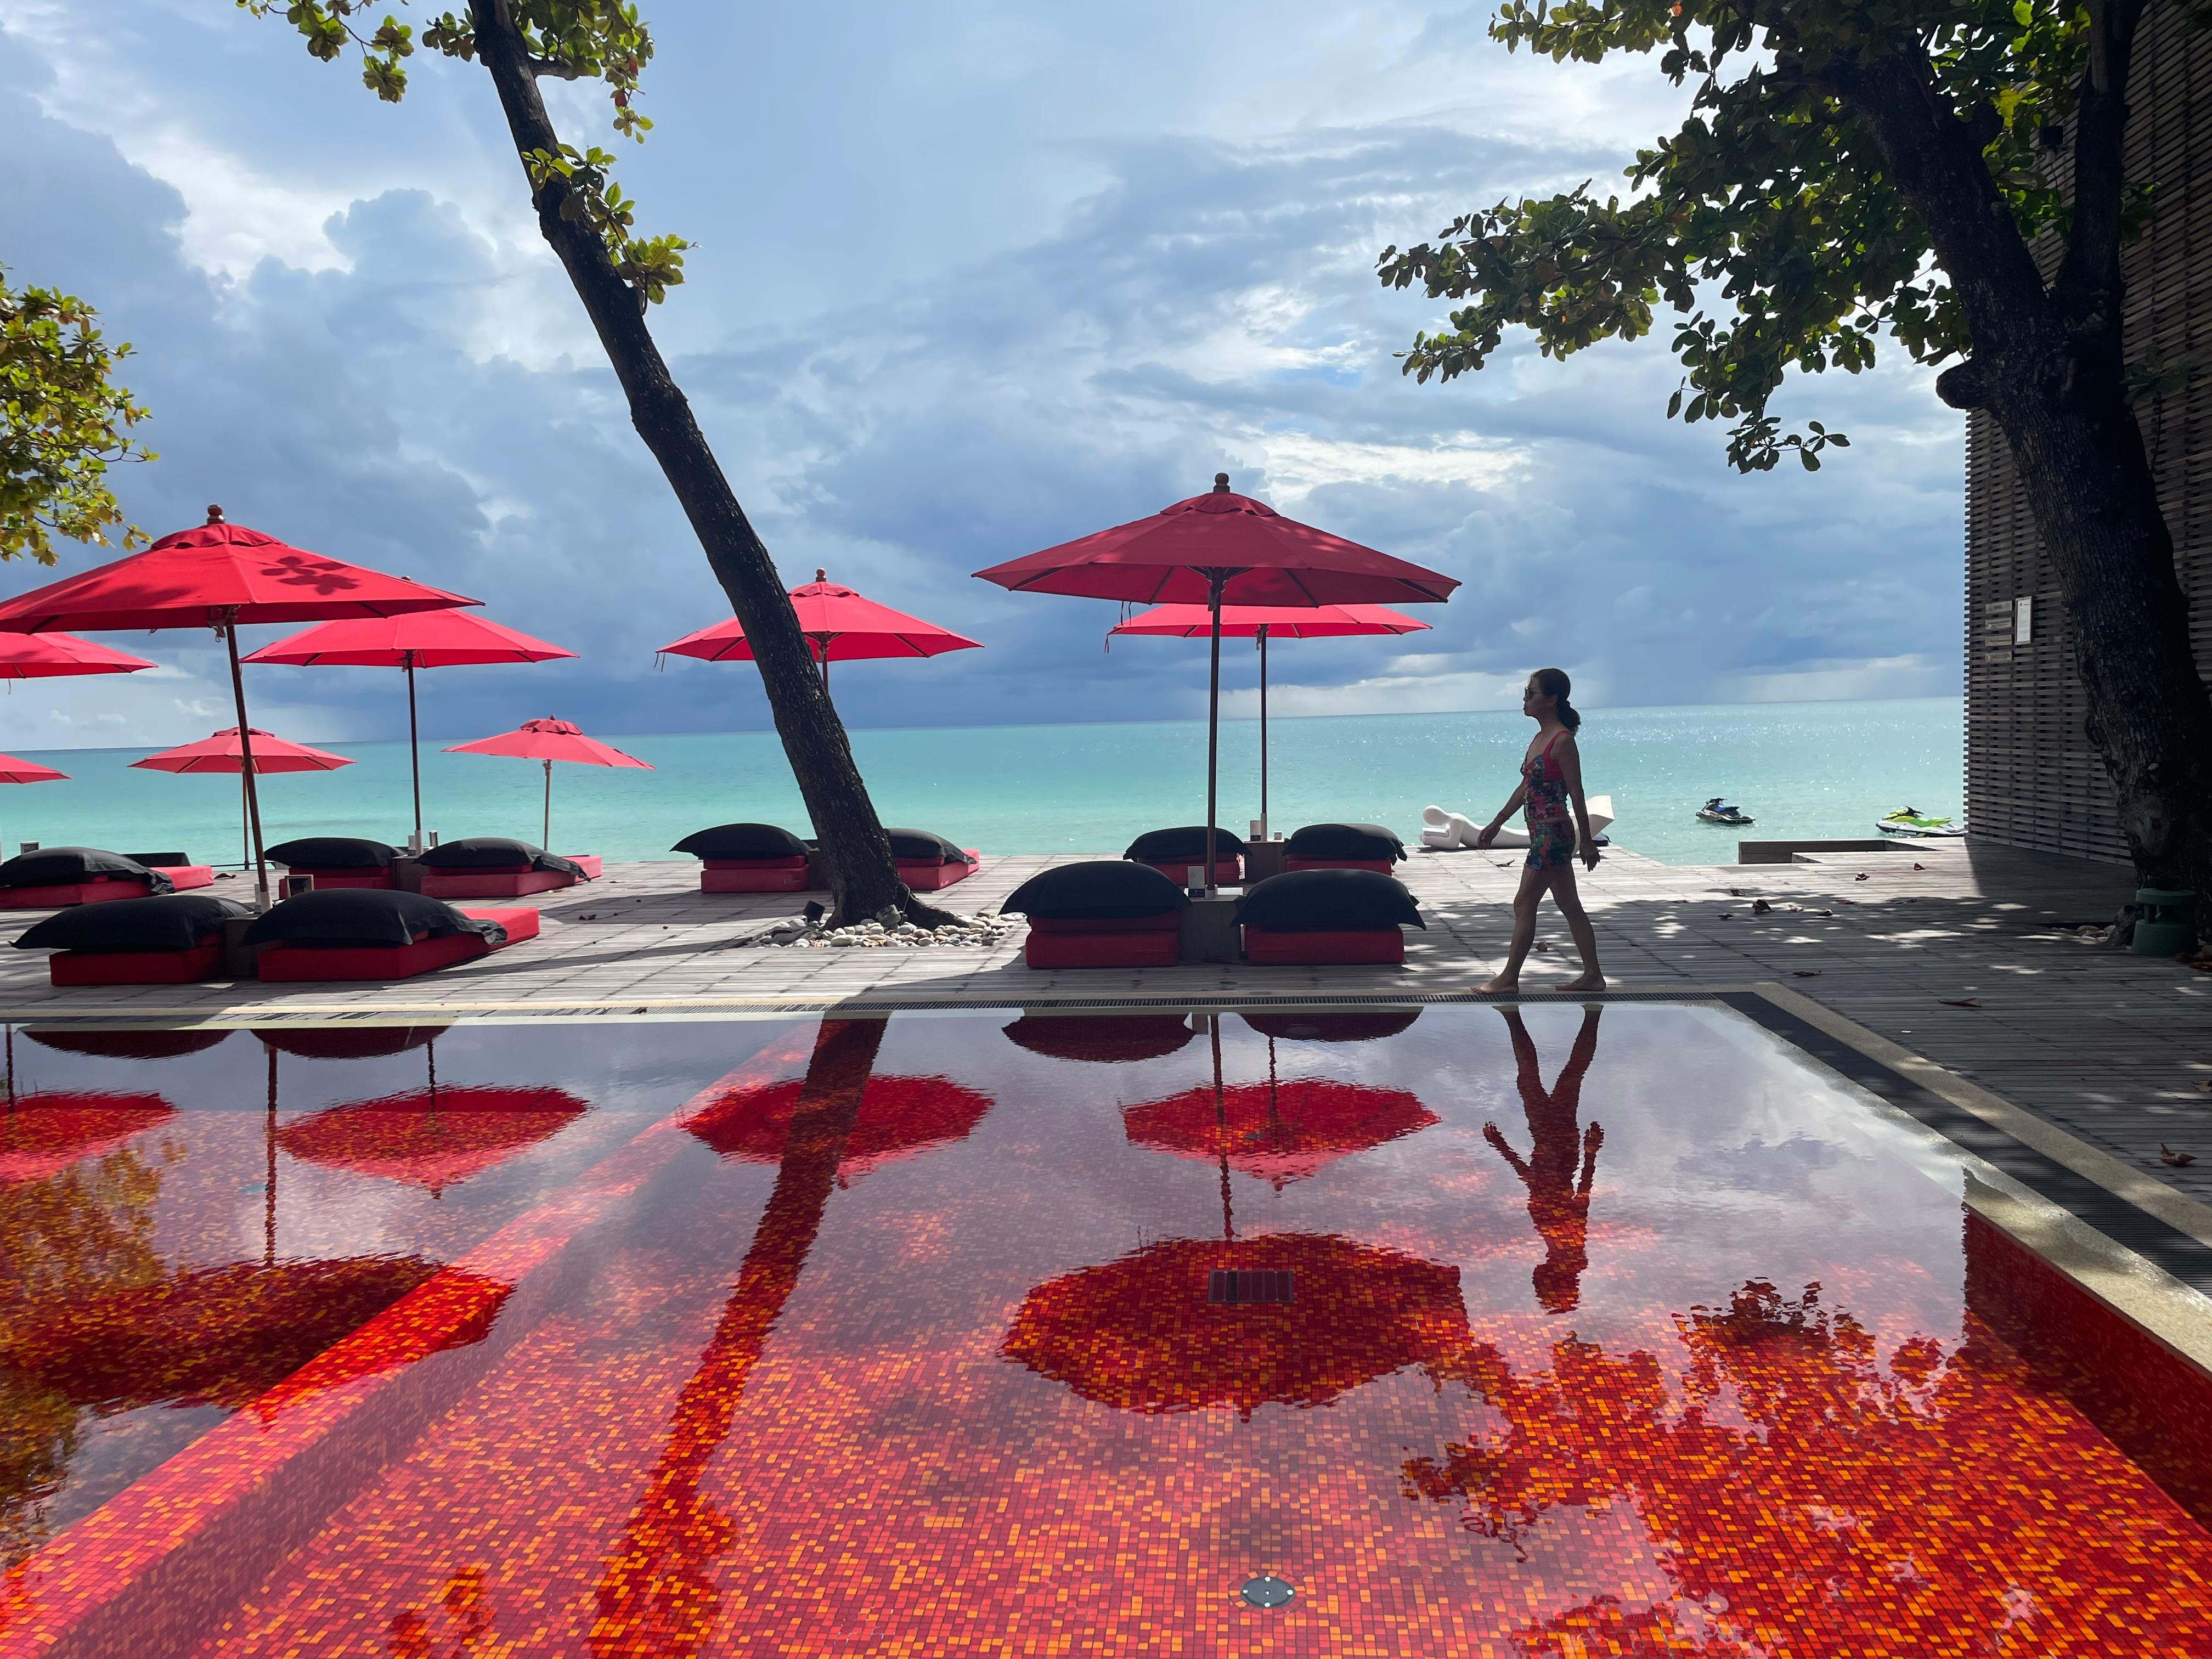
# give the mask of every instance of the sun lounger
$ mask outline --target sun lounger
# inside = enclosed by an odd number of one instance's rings
[[[1396,964],[1404,962],[1404,926],[1425,927],[1410,892],[1394,878],[1369,870],[1322,869],[1289,872],[1255,886],[1237,904],[1246,961],[1265,965]]]
[[[946,888],[974,873],[981,862],[976,850],[962,848],[941,835],[905,828],[887,828],[886,835],[890,841],[900,879],[913,891],[932,891]]]
[[[1290,836],[1285,845],[1285,871],[1290,872],[1318,869],[1352,869],[1390,875],[1395,864],[1406,856],[1403,843],[1396,835],[1386,828],[1375,824],[1327,823],[1305,826]]]
[[[1182,913],[1188,902],[1179,884],[1142,863],[1125,860],[1100,860],[1057,866],[1032,878],[1006,901],[1001,909],[1029,918],[1024,960],[1033,969],[1173,967],[1178,960]]]
[[[266,849],[269,860],[285,866],[290,875],[312,877],[315,888],[394,889],[398,884],[395,866],[401,855],[399,849],[380,842],[353,837],[306,837],[283,842]]]
[[[285,901],[259,918],[246,931],[246,944],[258,949],[258,975],[264,981],[386,981],[406,978],[476,958],[539,934],[540,915],[531,906],[458,908],[428,896],[394,891],[317,890]]]
[[[1124,858],[1150,866],[1182,887],[1189,867],[1204,866],[1206,832],[1204,826],[1182,826],[1148,832],[1137,837],[1125,851]],[[1242,839],[1216,828],[1213,882],[1216,885],[1237,885],[1243,880],[1243,858],[1246,849]]]
[[[212,867],[182,863],[183,854],[149,854],[161,862],[151,866],[132,856],[93,848],[65,847],[40,849],[0,863],[0,909],[40,909],[116,902],[210,885],[216,878]]]
[[[810,844],[780,826],[750,822],[712,826],[686,836],[670,850],[698,857],[702,862],[700,891],[716,894],[799,892],[814,888]]]
[[[441,899],[520,897],[567,888],[601,875],[602,864],[598,855],[554,856],[530,843],[499,837],[471,837],[444,843],[420,855],[423,871],[420,890],[424,896]]]
[[[223,976],[225,926],[252,914],[243,904],[209,894],[136,896],[135,899],[64,910],[34,925],[15,941],[17,949],[50,949],[49,977],[56,987],[182,983]]]

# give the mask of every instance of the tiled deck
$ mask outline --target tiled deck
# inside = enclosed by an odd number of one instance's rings
[[[2125,870],[1996,849],[1953,847],[1835,857],[1818,865],[1674,868],[1618,850],[1583,884],[1609,977],[1626,994],[1778,983],[2083,1139],[2150,1180],[2212,1201],[2212,975],[2082,943],[2051,923],[2106,921],[2133,884]],[[1146,971],[1031,972],[1022,964],[1018,933],[994,948],[748,949],[738,941],[805,902],[803,896],[702,896],[690,861],[611,865],[602,882],[536,900],[547,921],[544,937],[468,966],[390,986],[228,984],[57,991],[47,984],[42,955],[0,957],[0,1015],[21,1024],[69,1017],[252,1022],[290,1015],[526,1018],[535,1015],[689,1015],[761,1006],[945,999],[1018,1006],[1059,1000],[1351,994],[1466,995],[1495,970],[1505,940],[1517,862],[1504,852],[1416,855],[1403,872],[1431,925],[1411,939],[1405,969],[1198,966]],[[958,911],[991,908],[1048,858],[1000,857],[939,899]],[[1563,928],[1547,906],[1540,933],[1553,947],[1533,957],[1522,987],[1533,994],[1576,972]],[[2158,1160],[2160,1141],[2201,1155],[2194,1166],[2170,1169]]]

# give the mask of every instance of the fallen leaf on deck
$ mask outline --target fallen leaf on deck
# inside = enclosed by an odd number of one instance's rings
[[[1756,915],[1764,915],[1771,913],[1773,908],[1770,902],[1764,899],[1754,899],[1751,907],[1752,914]]]
[[[1870,879],[1870,874],[1867,872],[1860,872],[1854,877],[1855,881],[1863,882]]]
[[[1966,1008],[1978,1008],[1982,1006],[1981,1001],[1974,997],[1963,999],[1937,999],[1945,1006]]]
[[[2196,1161],[2193,1154],[2174,1151],[2161,1143],[2160,1149],[2160,1161],[2166,1164],[2176,1167],[2185,1166]]]
[[[1923,871],[1925,866],[1917,862],[1911,866],[1914,871]]]
[[[1536,940],[1530,948],[1536,951],[1548,951],[1551,948],[1548,941],[1541,940]]]
[[[1791,970],[1794,977],[1812,977],[1821,976],[1825,970],[1813,969]]]

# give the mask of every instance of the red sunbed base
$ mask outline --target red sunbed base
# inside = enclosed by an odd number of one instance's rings
[[[1194,857],[1188,860],[1135,860],[1146,864],[1168,876],[1179,888],[1184,885],[1188,868],[1203,865],[1203,857]],[[1232,858],[1216,860],[1214,879],[1214,885],[1242,885],[1243,878],[1242,860]]]
[[[699,890],[703,893],[749,893],[804,891],[811,890],[810,860],[802,855],[775,859],[746,860],[709,859],[702,860]]]
[[[929,863],[901,861],[896,866],[899,878],[911,890],[916,891],[939,890],[965,878],[977,869],[977,865],[968,863]],[[977,855],[969,848],[970,858]]]
[[[395,887],[395,876],[391,867],[374,868],[318,869],[304,866],[288,866],[289,875],[312,877],[315,889],[363,889],[390,890]]]
[[[162,873],[168,877],[173,889],[181,891],[211,885],[216,878],[212,866],[162,866]]]
[[[564,889],[575,884],[580,878],[565,872],[493,868],[424,873],[421,891],[426,896],[442,899],[516,897]]]
[[[1388,859],[1364,860],[1344,858],[1306,857],[1288,855],[1285,865],[1286,872],[1325,869],[1343,869],[1369,871],[1387,875],[1393,874],[1394,862]]]
[[[136,952],[109,952],[58,951],[49,958],[50,983],[58,987],[185,983],[222,976],[222,943],[219,936],[190,949]]]
[[[1024,947],[1024,960],[1029,967],[1040,969],[1173,967],[1180,957],[1180,916],[1171,913],[1164,916],[1092,921],[1066,921],[1046,918],[1032,918]]]
[[[151,892],[150,884],[137,879],[0,888],[0,909],[25,909],[50,908],[147,896]]]
[[[1353,931],[1305,932],[1273,931],[1247,926],[1243,930],[1246,960],[1253,963],[1272,965],[1402,964],[1405,954],[1403,931],[1397,927]]]
[[[400,946],[319,946],[274,943],[259,947],[258,975],[263,981],[387,981],[410,977],[488,954],[493,948],[479,934],[465,933],[423,939]],[[534,908],[468,908],[461,913],[472,918],[495,921],[507,930],[507,945],[539,936],[539,914]]]

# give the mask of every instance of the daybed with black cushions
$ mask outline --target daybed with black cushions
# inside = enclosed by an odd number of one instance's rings
[[[1380,825],[1358,823],[1326,823],[1304,826],[1291,836],[1285,846],[1286,872],[1312,869],[1352,869],[1391,875],[1394,865],[1407,857],[1403,842],[1394,832]]]
[[[906,828],[888,828],[885,832],[890,841],[900,880],[915,891],[935,890],[951,885],[973,873],[980,863],[975,849],[963,849],[947,838],[932,832]]]
[[[743,823],[716,826],[695,832],[676,843],[672,850],[701,859],[700,891],[703,893],[770,893],[808,890],[811,883],[809,845],[791,832],[773,824]]]
[[[1057,866],[1044,871],[1021,885],[1001,906],[1003,912],[1024,915],[1030,921],[1024,957],[1029,967],[1040,969],[1170,967],[1178,962],[1182,913],[1188,902],[1181,886],[1153,868],[1133,861],[1099,860]]]
[[[1204,826],[1184,826],[1155,830],[1141,835],[1127,848],[1123,858],[1151,866],[1182,887],[1188,868],[1205,865],[1206,832]],[[1244,843],[1241,839],[1217,828],[1214,844],[1215,866],[1212,879],[1215,885],[1237,884],[1242,880]]]
[[[516,897],[566,888],[601,875],[600,860],[595,855],[562,857],[521,841],[499,837],[470,837],[444,842],[422,853],[418,861],[425,867],[420,891],[434,898]]]
[[[184,983],[223,976],[223,933],[226,922],[253,914],[245,904],[210,893],[137,897],[65,909],[35,924],[14,942],[17,949],[53,951],[49,963],[50,981],[57,987]]]
[[[475,958],[539,934],[539,914],[532,907],[457,908],[440,899],[400,890],[313,890],[283,901],[255,920],[244,934],[244,945],[258,950],[258,977],[264,981],[398,980]]]
[[[392,889],[398,885],[394,867],[402,853],[392,846],[369,839],[331,836],[298,838],[266,848],[266,858],[286,866],[290,874],[312,877],[315,888]]]
[[[1260,964],[1401,963],[1404,958],[1403,926],[1425,927],[1409,890],[1393,877],[1365,870],[1324,869],[1286,872],[1255,885],[1237,903],[1237,921],[1243,931],[1245,960]]]
[[[0,864],[0,909],[47,908],[143,897],[210,885],[215,878],[212,867],[182,862],[182,855],[153,854],[158,864],[150,865],[130,855],[83,847],[55,847],[23,854]]]

